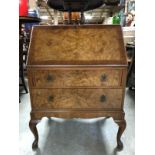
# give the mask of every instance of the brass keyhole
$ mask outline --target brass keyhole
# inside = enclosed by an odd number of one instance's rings
[[[46,79],[49,83],[50,82],[54,80],[54,76],[50,74],[49,73]]]
[[[107,75],[106,74],[102,74],[100,79],[101,79],[102,82],[107,80]]]
[[[101,95],[100,100],[101,102],[105,102],[106,100],[106,96],[105,95]]]
[[[54,98],[51,94],[49,97],[48,95],[48,101],[51,102],[55,99]]]

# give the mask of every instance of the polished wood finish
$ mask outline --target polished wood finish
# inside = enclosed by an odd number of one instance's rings
[[[36,126],[40,120],[30,120],[29,125],[30,128],[35,138],[35,139],[32,145],[32,148],[35,149],[38,147],[38,139],[39,141],[38,132]]]
[[[121,136],[125,130],[126,124],[124,118],[123,103],[124,105],[124,95],[126,82],[127,66],[127,62],[124,47],[122,34],[120,26],[113,26],[95,25],[93,26],[88,25],[84,26],[35,26],[32,31],[27,68],[28,70],[29,87],[31,100],[31,105],[32,109],[31,113],[30,128],[35,138],[32,148],[38,148],[38,135],[36,126],[39,120],[43,117],[77,118],[112,117],[119,127],[117,137],[117,147],[119,151],[123,148],[123,144],[121,141]]]
[[[123,110],[107,109],[103,109],[105,110],[101,109],[101,110],[97,109],[93,108],[95,109],[71,109],[67,108],[69,109],[60,109],[46,110],[42,109],[44,110],[35,110],[31,111],[31,119],[34,120],[39,120],[43,117],[56,117],[69,119],[72,118],[89,118],[106,117],[112,117],[116,120],[123,120],[124,118],[124,112]]]
[[[29,55],[28,65],[39,65],[44,64],[42,65],[48,64],[48,65],[52,64],[64,65],[68,64],[72,65],[79,64],[117,64],[128,64],[124,53],[124,48],[121,27],[117,25],[113,26],[109,26],[105,25],[105,26],[100,25],[98,26],[51,26],[35,26],[32,31],[30,48]]]
[[[103,108],[114,108],[118,109],[121,108],[122,95],[123,93],[122,89],[73,89],[67,88],[69,89],[33,89],[31,93],[32,93],[32,106],[34,110],[40,110],[44,109],[47,110],[52,109],[50,110],[57,108],[55,109],[69,108],[74,109],[78,109],[89,108],[87,109],[95,108],[99,109]]]
[[[121,140],[121,137],[126,127],[126,122],[123,118],[122,120],[116,120],[114,121],[118,124],[119,128],[117,135],[117,148],[118,150],[122,150],[123,148],[123,144]]]
[[[47,70],[43,69],[45,70],[34,71],[33,78],[35,82],[34,85],[35,88],[53,88],[72,87],[113,87],[117,87],[121,86],[121,84],[122,70],[118,69],[108,69],[96,70],[98,69],[92,70],[94,69],[88,70],[77,70],[79,69],[73,70]]]

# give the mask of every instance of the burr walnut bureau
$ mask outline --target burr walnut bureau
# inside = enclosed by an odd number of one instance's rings
[[[127,68],[127,61],[124,46],[121,26],[117,25],[85,25],[81,26],[35,26],[32,30],[27,65],[29,86],[32,110],[31,113],[31,119],[29,125],[31,130],[34,135],[35,139],[32,145],[33,150],[38,147],[38,134],[36,126],[42,117],[77,118],[112,117],[119,127],[117,135],[117,149],[121,150],[123,148],[123,144],[121,141],[121,136],[125,129],[126,125],[124,117],[123,105],[124,99]]]

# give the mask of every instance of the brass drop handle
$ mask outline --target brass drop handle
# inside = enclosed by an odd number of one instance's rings
[[[54,76],[50,74],[49,73],[46,79],[49,83],[50,82],[54,80]]]
[[[100,80],[103,82],[107,80],[107,75],[106,74],[102,74]]]
[[[49,97],[48,95],[48,101],[51,102],[54,100],[54,96],[50,95]]]
[[[106,102],[106,96],[105,95],[101,95],[100,100],[100,102]]]

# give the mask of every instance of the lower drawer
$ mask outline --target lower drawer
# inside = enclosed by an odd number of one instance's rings
[[[123,90],[121,89],[71,89],[67,88],[69,89],[33,89],[31,90],[32,106],[33,109],[39,109],[37,110],[46,109],[53,109],[76,108],[101,108],[121,108],[122,98],[123,94]]]

